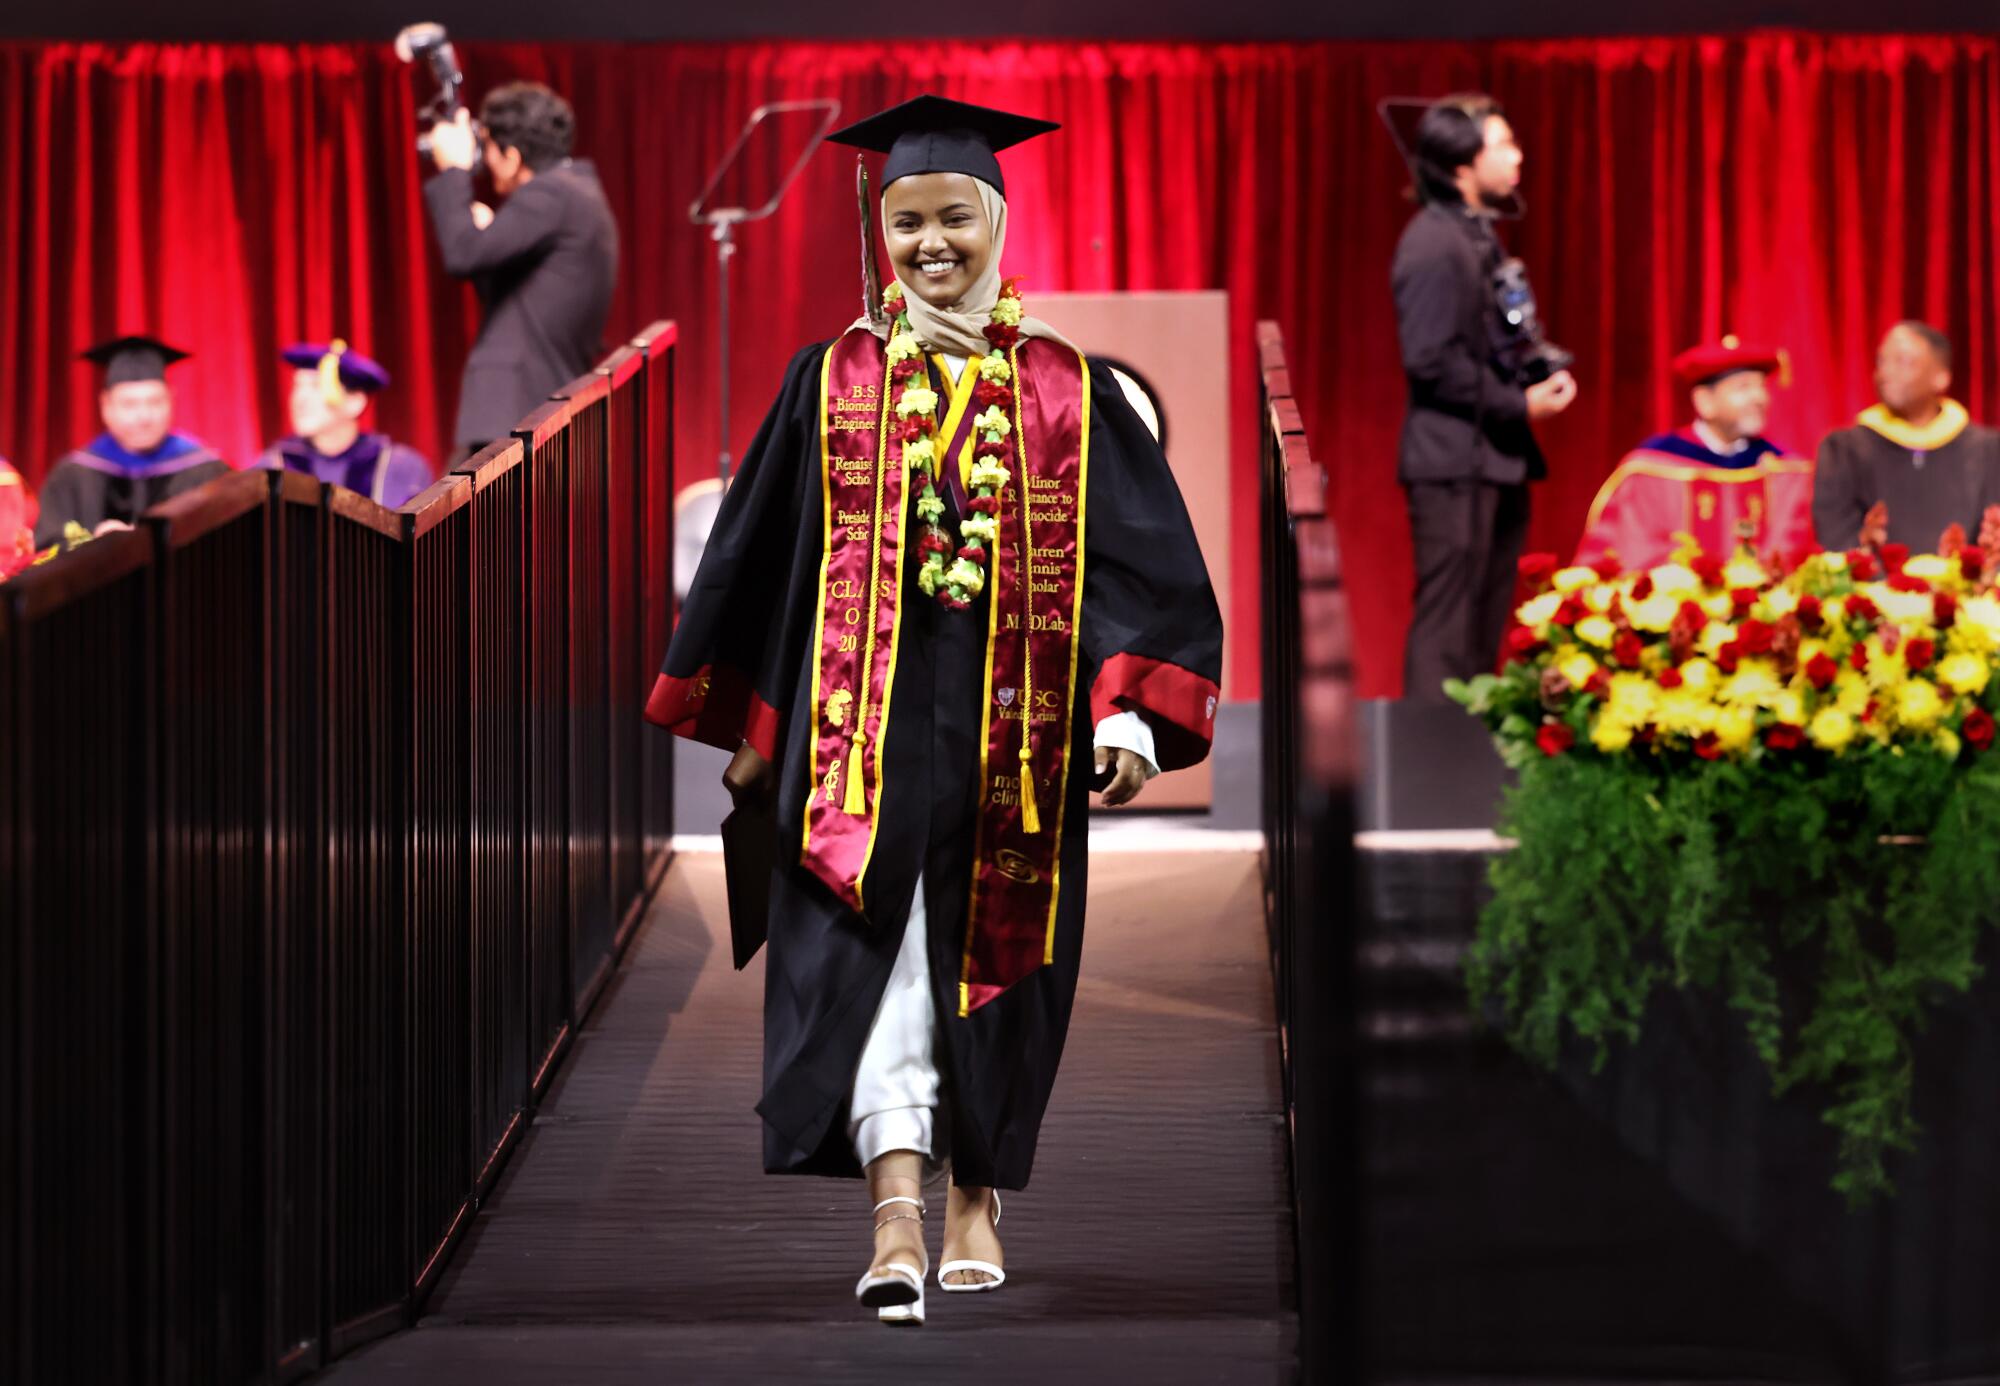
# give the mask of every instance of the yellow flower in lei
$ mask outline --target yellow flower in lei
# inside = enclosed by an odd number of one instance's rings
[[[1815,714],[1807,729],[1807,736],[1815,746],[1828,751],[1839,752],[1852,742],[1856,732],[1856,723],[1853,717],[1835,708],[1825,708]]]
[[[1935,686],[1923,679],[1909,679],[1897,690],[1895,704],[1897,719],[1902,726],[1919,731],[1928,730],[1936,724],[1944,711],[1944,702]]]
[[[1598,576],[1594,569],[1586,566],[1571,566],[1558,571],[1553,575],[1552,582],[1555,591],[1565,595],[1576,592],[1598,581]]]
[[[1009,473],[1005,467],[983,457],[975,460],[969,476],[969,484],[976,489],[982,487],[991,488],[996,491],[1005,486],[1009,478]]]
[[[929,416],[935,412],[938,402],[938,396],[934,390],[922,385],[911,385],[904,388],[896,403],[896,412],[900,417]]]
[[[1012,432],[1012,425],[1005,413],[998,405],[990,405],[975,421],[975,426],[987,441],[1002,441]]]
[[[982,358],[979,370],[982,381],[993,384],[1006,384],[1012,380],[1012,369],[1004,353],[994,352]]]
[[[936,456],[936,446],[932,439],[926,437],[903,443],[903,458],[906,465],[912,469],[928,468],[934,463]]]
[[[1602,648],[1609,648],[1616,636],[1616,628],[1606,616],[1592,614],[1581,619],[1574,628],[1577,638],[1586,643]]]
[[[1957,653],[1946,656],[1937,666],[1936,675],[1939,683],[1959,695],[1976,695],[1985,688],[1990,678],[1990,667],[1986,660],[1974,654]]]
[[[911,333],[898,332],[891,336],[886,347],[887,358],[891,364],[909,360],[922,359],[922,348],[916,336]]]
[[[1002,296],[995,303],[991,312],[991,318],[993,322],[1008,326],[1018,326],[1022,317],[1022,305],[1019,298],[1010,296]]]
[[[998,533],[998,519],[994,516],[975,513],[964,517],[960,522],[960,534],[969,542],[976,542],[982,545],[988,545],[997,541]]]
[[[1552,591],[1543,593],[1522,604],[1516,612],[1517,620],[1523,625],[1540,630],[1555,614],[1563,600],[1561,594]]]
[[[1651,633],[1663,633],[1669,630],[1679,607],[1679,599],[1656,591],[1652,596],[1628,604],[1627,613],[1634,627],[1639,630]]]

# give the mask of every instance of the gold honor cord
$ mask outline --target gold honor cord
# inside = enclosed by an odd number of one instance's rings
[[[1022,584],[1023,626],[1021,638],[1023,665],[1022,710],[1022,732],[1019,760],[1022,829],[1026,834],[1038,834],[1041,830],[1031,758],[1034,704],[1032,658],[1032,632],[1033,553],[1028,477],[1021,406],[1022,382],[1017,345],[1008,351],[1013,388],[1015,455],[1018,466],[1018,500],[1021,528],[1021,551],[1019,571]],[[994,555],[996,572],[998,554]]]
[[[842,811],[859,816],[868,812],[863,781],[867,722],[879,612],[882,531],[887,462],[888,433],[894,366],[886,365],[881,399],[870,554],[870,590],[863,659],[857,695],[856,718]]]

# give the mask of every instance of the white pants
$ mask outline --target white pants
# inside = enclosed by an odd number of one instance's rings
[[[923,881],[919,877],[901,946],[862,1052],[853,1087],[848,1132],[863,1168],[882,1154],[893,1151],[913,1151],[929,1159],[933,1149],[934,1114],[941,1086],[933,1058],[935,1017],[930,985]]]

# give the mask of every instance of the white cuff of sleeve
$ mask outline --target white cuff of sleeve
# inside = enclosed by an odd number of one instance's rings
[[[1097,722],[1094,733],[1094,747],[1131,750],[1144,760],[1147,780],[1159,774],[1153,730],[1140,714],[1130,710],[1117,713]]]

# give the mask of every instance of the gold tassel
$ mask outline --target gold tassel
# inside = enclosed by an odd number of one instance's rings
[[[843,808],[844,813],[860,816],[866,813],[866,807],[863,776],[865,734],[857,729],[853,741],[848,766]]]
[[[1029,834],[1038,834],[1041,830],[1033,773],[1031,768],[1029,748],[1025,745],[1021,749],[1020,763],[1021,814],[1023,830]]]

